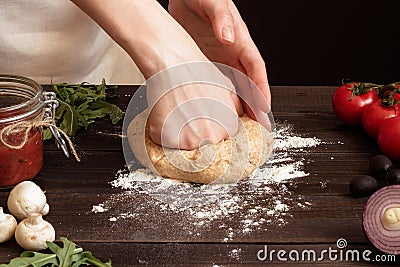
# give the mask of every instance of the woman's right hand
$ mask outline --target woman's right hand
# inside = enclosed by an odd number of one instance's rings
[[[154,85],[159,86],[161,83],[150,83],[147,84],[147,94],[149,105],[151,111],[148,118],[149,134],[152,140],[157,143],[166,147],[185,149],[189,150],[197,148],[208,143],[213,143],[215,144],[228,137],[236,135],[239,125],[238,116],[243,114],[241,103],[235,92],[222,87],[205,83],[195,83],[183,85],[167,91],[158,101],[154,100],[158,98],[151,95],[160,93]]]

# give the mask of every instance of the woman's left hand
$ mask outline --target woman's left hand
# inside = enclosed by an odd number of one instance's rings
[[[190,34],[202,51],[210,61],[222,63],[230,66],[240,71],[246,75],[256,84],[258,88],[243,83],[243,78],[236,81],[240,88],[242,96],[246,99],[247,104],[242,101],[244,109],[249,116],[257,120],[265,126],[269,126],[269,121],[266,113],[270,111],[271,107],[271,96],[267,76],[265,63],[251,37],[249,32],[236,7],[231,0],[169,0],[169,12],[185,29]],[[252,92],[252,90],[261,90],[263,98],[254,96],[260,96],[259,92]]]

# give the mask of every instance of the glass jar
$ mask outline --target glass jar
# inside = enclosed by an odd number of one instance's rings
[[[54,93],[44,92],[41,86],[31,79],[19,76],[0,75],[0,133],[2,138],[0,138],[0,188],[12,186],[26,180],[30,180],[36,176],[41,169],[43,164],[43,150],[42,127],[36,123],[49,118],[54,118],[55,109],[58,105]],[[4,130],[14,126],[20,126],[8,131]],[[34,124],[40,126],[27,127]]]

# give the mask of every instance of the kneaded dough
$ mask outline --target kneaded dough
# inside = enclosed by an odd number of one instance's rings
[[[190,150],[185,150],[173,149],[160,146],[154,143],[146,133],[147,129],[146,124],[149,111],[145,110],[133,119],[127,129],[127,136],[129,144],[136,158],[140,163],[154,172],[164,177],[185,181],[205,184],[214,183],[220,184],[235,183],[248,176],[258,167],[265,163],[272,152],[273,148],[273,139],[271,134],[262,126],[257,122],[253,120],[246,115],[240,117],[241,122],[238,133],[233,137],[228,138],[215,145],[213,144],[207,144],[198,149]]]

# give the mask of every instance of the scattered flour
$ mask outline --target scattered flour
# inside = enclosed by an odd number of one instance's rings
[[[208,229],[221,229],[222,241],[226,242],[255,231],[267,230],[271,225],[283,227],[291,216],[290,211],[308,209],[313,204],[302,196],[294,194],[290,189],[295,179],[310,175],[303,170],[305,160],[302,155],[321,144],[321,140],[315,137],[302,137],[295,134],[290,124],[278,122],[274,136],[275,144],[274,156],[265,165],[258,169],[248,178],[234,186],[229,187],[222,185],[195,185],[166,179],[157,176],[145,169],[139,169],[131,173],[127,170],[118,171],[114,180],[109,183],[114,188],[119,188],[123,191],[112,195],[109,199],[100,204],[93,206],[93,213],[108,212],[108,220],[115,223],[122,220],[137,220],[141,218],[151,210],[162,216],[175,216],[182,219],[176,221],[176,228],[185,229],[192,236],[197,237]],[[232,250],[230,256],[236,258],[240,256],[240,250]],[[137,194],[143,194],[149,196],[144,202],[136,203],[141,199]]]
[[[104,204],[100,204],[98,205],[93,205],[92,212],[97,213],[102,213],[108,210],[107,208],[104,208]]]
[[[232,258],[236,260],[240,260],[240,255],[242,251],[240,248],[236,248],[238,249],[232,249],[234,250],[230,251],[228,255]]]

